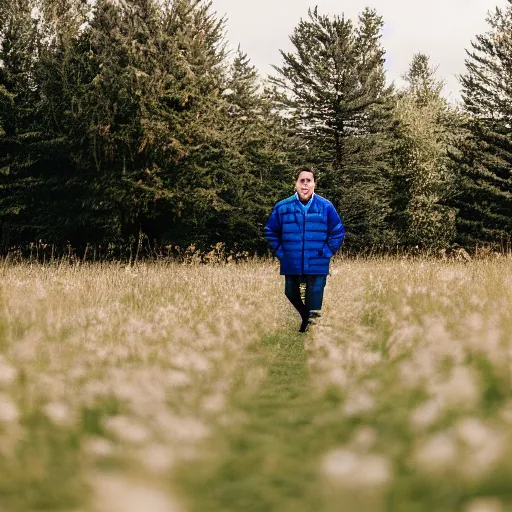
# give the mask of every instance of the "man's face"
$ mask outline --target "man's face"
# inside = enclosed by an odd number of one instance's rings
[[[307,202],[311,197],[314,191],[315,187],[314,175],[310,172],[302,171],[299,176],[296,182],[295,187],[299,196],[299,199],[303,202]]]

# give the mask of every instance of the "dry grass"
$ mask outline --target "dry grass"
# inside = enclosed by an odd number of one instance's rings
[[[509,488],[512,477],[512,399],[511,388],[512,336],[512,261],[506,259],[465,264],[428,261],[337,261],[327,286],[323,321],[304,337],[295,333],[297,318],[282,294],[283,283],[274,264],[256,262],[237,265],[141,265],[131,269],[116,265],[71,267],[5,266],[0,269],[0,510],[17,511],[112,512],[238,510],[333,510],[361,510],[494,512],[512,510]]]

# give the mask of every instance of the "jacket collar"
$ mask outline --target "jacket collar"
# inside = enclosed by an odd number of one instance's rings
[[[301,202],[297,192],[294,193],[296,194],[294,194],[298,204],[307,212],[310,208],[312,205],[314,201],[315,194],[314,191],[309,201],[305,204]]]

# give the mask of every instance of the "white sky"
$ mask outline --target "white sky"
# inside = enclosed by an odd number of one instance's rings
[[[389,81],[393,81],[399,86],[403,83],[400,77],[407,69],[414,53],[421,51],[429,55],[433,65],[438,65],[437,77],[446,81],[444,94],[453,101],[460,99],[460,89],[456,75],[464,73],[465,48],[470,49],[470,42],[478,34],[485,32],[488,28],[486,21],[487,13],[497,7],[505,8],[509,0],[217,0],[213,0],[212,9],[227,19],[227,37],[230,48],[235,49],[239,43],[263,77],[274,72],[270,65],[282,65],[280,50],[293,51],[293,46],[288,39],[301,18],[307,19],[307,8],[317,6],[320,14],[341,15],[356,21],[358,14],[367,6],[375,8],[385,21],[382,43],[386,51],[386,66]]]

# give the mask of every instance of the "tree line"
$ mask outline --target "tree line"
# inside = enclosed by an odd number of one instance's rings
[[[82,253],[89,246],[121,252],[144,241],[149,249],[195,247],[204,250],[221,243],[230,251],[265,252],[262,229],[274,203],[293,192],[293,172],[298,165],[313,165],[318,172],[318,192],[333,201],[347,229],[345,248],[352,251],[437,250],[457,243],[471,249],[482,243],[499,250],[510,250],[512,227],[512,7],[488,14],[489,32],[475,36],[467,53],[461,104],[453,107],[442,95],[443,84],[426,54],[415,54],[404,77],[407,85],[401,89],[387,83],[382,35],[384,20],[375,10],[366,7],[355,20],[310,9],[291,34],[292,52],[283,52],[269,79],[263,81],[243,50],[228,52],[224,20],[215,13],[210,2],[199,0],[95,0],[0,0],[0,245],[4,251],[39,241],[61,250],[67,247]]]

